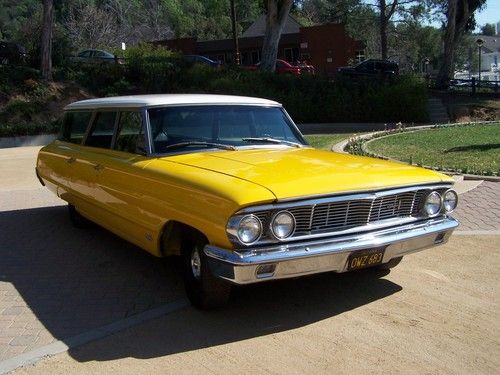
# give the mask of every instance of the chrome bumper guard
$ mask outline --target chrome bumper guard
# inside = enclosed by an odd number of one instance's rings
[[[447,242],[454,229],[458,226],[458,222],[449,216],[437,219],[432,219],[425,222],[415,223],[351,236],[333,237],[293,243],[282,243],[262,248],[251,248],[243,250],[233,251],[220,248],[210,245],[205,246],[204,251],[208,258],[208,264],[213,274],[221,278],[236,284],[247,284],[276,279],[289,278],[318,273],[332,271],[340,273],[347,271],[347,262],[350,255],[357,251],[385,247],[384,256],[382,262],[386,263],[395,258],[442,244]]]

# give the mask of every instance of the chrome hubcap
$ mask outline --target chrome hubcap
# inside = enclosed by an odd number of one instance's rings
[[[191,265],[192,273],[195,279],[199,280],[201,277],[201,260],[198,249],[196,248],[192,251],[191,256],[191,262],[190,260]]]

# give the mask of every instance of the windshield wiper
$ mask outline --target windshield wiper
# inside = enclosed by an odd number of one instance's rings
[[[182,142],[166,146],[165,149],[168,150],[187,147],[192,146],[203,146],[217,148],[227,150],[231,150],[233,151],[237,149],[234,146],[221,144],[217,143],[198,141],[191,141],[189,142]]]
[[[247,142],[262,142],[278,144],[283,144],[298,148],[302,147],[302,145],[298,143],[289,141],[282,140],[270,137],[250,137],[246,138],[242,138],[242,141]]]

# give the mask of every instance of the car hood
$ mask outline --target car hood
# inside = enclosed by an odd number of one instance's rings
[[[204,152],[176,155],[162,158],[169,161],[228,175],[260,185],[271,191],[279,200],[310,196],[382,189],[384,188],[443,182],[454,182],[448,176],[429,170],[400,163],[365,157],[322,151],[310,148],[284,148],[279,149],[249,149],[245,150]]]

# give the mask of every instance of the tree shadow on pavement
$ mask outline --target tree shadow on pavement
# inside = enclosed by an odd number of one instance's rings
[[[69,221],[66,207],[50,207],[24,210],[0,212],[0,236],[2,240],[0,250],[0,280],[4,285],[11,284],[19,296],[13,304],[21,307],[20,315],[32,314],[53,337],[62,340],[184,297],[183,286],[175,262],[163,262],[99,227],[83,230],[72,227]],[[335,316],[398,292],[402,289],[399,285],[368,272],[338,275],[333,273],[235,288],[228,306],[215,311],[201,312],[189,307],[70,351],[77,361],[104,360],[127,357],[150,358],[233,342],[293,329]]]

